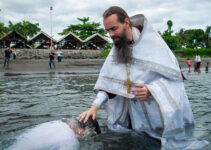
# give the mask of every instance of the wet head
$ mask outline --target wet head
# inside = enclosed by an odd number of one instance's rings
[[[70,128],[75,132],[75,134],[82,136],[93,135],[100,134],[101,132],[99,125],[97,121],[98,120],[92,120],[91,116],[85,124],[82,120],[81,122],[76,119],[76,117],[71,117],[73,118],[67,119],[65,121]]]

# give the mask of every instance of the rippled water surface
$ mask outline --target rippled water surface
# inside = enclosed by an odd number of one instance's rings
[[[57,120],[75,115],[87,110],[95,97],[95,95],[92,90],[97,78],[98,74],[74,74],[52,73],[45,74],[0,74],[0,150],[4,149],[13,143],[16,137],[21,134],[27,129],[39,124],[50,121]],[[189,75],[186,74],[187,70],[184,70],[184,74],[188,79],[185,83],[186,90],[191,104],[196,122],[196,128],[201,134],[201,139],[211,141],[211,77],[211,73],[204,73],[198,74],[193,72]],[[106,125],[106,115],[103,109],[98,112],[98,119],[103,133],[99,136],[91,139],[81,141],[81,149],[150,149],[156,149],[159,147],[159,143],[145,135],[123,134],[113,133],[107,130]],[[211,149],[210,145],[205,149]]]

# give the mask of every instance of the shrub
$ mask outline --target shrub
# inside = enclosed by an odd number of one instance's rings
[[[102,58],[106,58],[108,55],[110,51],[110,49],[105,49],[107,50],[102,50],[100,56]]]

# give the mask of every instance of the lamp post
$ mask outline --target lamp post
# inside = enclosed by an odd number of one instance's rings
[[[51,38],[50,49],[52,46],[52,13],[53,7],[51,5],[50,10],[50,18],[51,30]]]

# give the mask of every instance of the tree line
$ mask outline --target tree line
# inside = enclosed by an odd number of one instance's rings
[[[101,24],[98,22],[91,22],[89,21],[89,17],[85,17],[81,18],[77,18],[81,23],[74,25],[70,24],[67,28],[63,29],[63,31],[57,34],[61,35],[65,35],[69,33],[70,31],[77,35],[77,36],[83,40],[92,35],[96,33],[98,33],[105,37],[107,37],[107,31],[103,28],[101,28]],[[8,22],[8,26],[5,26],[4,23],[0,22],[0,37],[4,36],[4,35],[13,30],[17,31],[18,32],[24,36],[26,38],[30,38],[37,34],[37,33],[41,31],[41,28],[39,27],[39,23],[32,23],[29,21],[25,21],[24,19],[24,21],[14,24],[10,21]]]
[[[188,29],[186,30],[182,28],[177,32],[174,35],[173,33],[174,31],[172,30],[173,22],[170,20],[168,20],[167,23],[168,28],[162,33],[159,30],[159,33],[166,42],[170,48],[170,49],[175,50],[183,48],[192,48],[190,49],[205,48],[210,49],[211,47],[211,26],[207,26],[205,30],[205,31],[202,29]]]
[[[167,28],[162,34],[159,30],[158,32],[166,42],[171,49],[174,50],[184,48],[194,48],[192,49],[201,48],[211,48],[211,26],[207,26],[205,30],[201,29],[186,29],[188,30],[183,29],[183,28],[174,34],[174,32],[172,29],[173,23],[170,19],[167,22]],[[107,31],[103,28],[101,27],[101,23],[97,22],[91,22],[89,21],[89,17],[84,17],[82,18],[77,18],[80,22],[79,24],[75,24],[75,25],[71,24],[66,28],[62,30],[63,31],[57,34],[61,35],[65,35],[69,33],[70,31],[77,35],[77,36],[83,40],[92,35],[96,33],[98,33],[105,37],[108,37]],[[6,34],[10,31],[14,30],[18,32],[24,36],[26,38],[30,38],[37,34],[37,33],[41,31],[41,28],[39,27],[39,23],[32,23],[29,21],[25,21],[24,19],[24,21],[16,23],[15,24],[10,21],[8,22],[8,26],[5,26],[4,23],[0,22],[0,37],[4,36]],[[111,48],[111,43],[107,44],[107,48]]]

